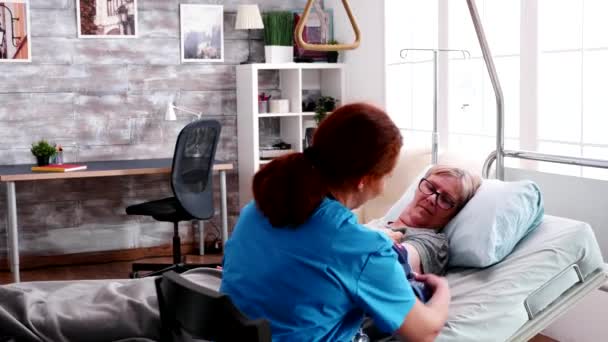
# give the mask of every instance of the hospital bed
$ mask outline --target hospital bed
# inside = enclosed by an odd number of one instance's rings
[[[526,341],[537,334],[587,294],[605,285],[607,274],[599,247],[590,226],[583,222],[546,215],[541,225],[518,244],[512,253],[499,263],[484,269],[451,269],[447,276],[451,288],[452,298],[448,320],[436,341]],[[122,336],[137,336],[143,339],[157,340],[158,336],[158,315],[153,286],[153,278],[133,280],[23,283],[0,287],[1,308],[0,313],[0,333],[12,333],[24,340],[40,341],[41,332],[50,340],[60,341],[70,333],[78,335],[81,328],[90,341],[118,340]],[[467,2],[497,99],[497,147],[484,164],[483,174],[487,178],[492,163],[496,160],[496,177],[504,180],[504,157],[511,157],[608,168],[608,163],[600,160],[549,155],[523,151],[504,151],[504,123],[502,103],[502,92],[477,11],[473,0]],[[219,281],[201,278],[195,271],[187,276],[214,289],[219,287]],[[382,213],[372,213],[371,208],[391,196],[384,196],[363,209],[359,214],[380,217]],[[77,318],[87,321],[81,326],[75,326],[72,321]],[[436,144],[433,144],[433,156],[437,155]],[[390,190],[404,187],[386,186]],[[417,174],[419,170],[409,171]]]
[[[515,249],[506,259],[495,265],[484,269],[468,269],[450,270],[447,276],[452,296],[448,321],[436,341],[527,341],[545,328],[571,306],[591,291],[601,286],[606,280],[603,259],[598,245],[590,226],[583,222],[546,215],[540,226],[517,245]]]
[[[595,236],[589,224],[579,221],[549,215],[545,215],[541,224],[523,239],[505,259],[495,265],[485,268],[449,269],[447,276],[452,296],[447,323],[437,339],[438,342],[480,341],[526,341],[535,336],[589,293],[598,289],[608,280],[601,251]],[[366,222],[379,217],[383,217],[402,195],[404,191],[428,165],[432,151],[427,150],[403,150],[391,177],[387,181],[385,191],[381,196],[365,204],[357,213],[361,222]],[[463,158],[458,155],[444,152],[438,155],[441,163],[469,169],[479,169],[479,164]]]
[[[513,252],[504,260],[493,266],[479,270],[466,269],[450,271],[447,276],[452,293],[452,299],[448,322],[436,341],[526,341],[541,331],[578,301],[591,292],[598,289],[606,292],[607,269],[591,227],[587,223],[546,215],[541,225],[517,245]],[[496,178],[504,180],[504,157],[510,157],[524,159],[603,168],[608,168],[608,161],[602,160],[543,154],[526,151],[509,151],[504,149],[504,114],[502,90],[474,0],[466,0],[496,97],[497,113],[496,150],[486,159],[482,172],[485,179],[489,176],[492,163],[496,162]],[[436,160],[437,148],[435,143],[432,150]]]

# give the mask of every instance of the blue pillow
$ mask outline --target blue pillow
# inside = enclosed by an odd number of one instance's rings
[[[485,179],[474,196],[448,224],[443,231],[449,239],[449,267],[487,267],[503,260],[513,249],[519,241],[538,226],[542,220],[544,213],[543,201],[541,193],[537,185],[531,181],[506,182],[493,179]],[[430,167],[422,171],[400,199],[391,208],[384,216],[384,220],[394,221],[414,197],[418,183]]]
[[[541,193],[537,185],[531,181],[506,182],[493,179],[488,179],[483,181],[476,194],[448,224],[443,231],[449,239],[449,266],[472,267],[487,267],[503,260],[514,248],[518,242],[537,227],[542,220],[544,213],[543,201]]]

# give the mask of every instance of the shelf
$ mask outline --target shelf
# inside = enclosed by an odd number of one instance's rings
[[[261,156],[270,156],[260,151],[260,145],[274,144],[274,140],[279,140],[291,145],[292,150],[301,152],[310,138],[310,128],[316,127],[315,112],[303,109],[310,101],[315,101],[318,96],[332,96],[341,103],[346,103],[345,78],[346,68],[344,64],[332,63],[256,63],[236,66],[238,154],[239,177],[239,201],[241,207],[252,200],[251,181],[261,166],[270,163],[270,159],[262,160]],[[282,108],[285,112],[275,113],[259,113],[259,97],[261,91],[271,94],[273,99],[284,99],[289,101],[289,108]]]
[[[297,117],[303,114],[304,113],[262,113],[257,115],[259,116],[257,117],[262,118],[283,117]]]
[[[341,63],[297,63],[281,63],[277,64],[271,63],[257,63],[238,65],[237,68],[251,68],[259,70],[267,70],[290,69],[294,69],[292,70],[301,69],[341,69],[345,68],[345,64]]]

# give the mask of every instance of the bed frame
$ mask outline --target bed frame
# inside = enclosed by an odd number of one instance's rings
[[[573,305],[591,292],[598,289],[608,293],[608,270],[606,266],[597,269],[584,277],[580,272],[578,265],[573,264],[561,272],[532,294],[522,303],[527,311],[529,319],[508,341],[528,341],[562,315]],[[496,150],[489,155],[484,163],[482,172],[483,178],[488,178],[492,164],[496,161],[496,178],[504,181],[504,158],[506,157],[601,168],[608,168],[608,161],[604,160],[556,155],[546,154],[528,151],[504,150],[504,99],[497,73],[476,6],[475,0],[467,0],[469,11],[481,49],[486,67],[491,81],[496,99],[497,122],[496,137]],[[552,297],[549,293],[562,293]],[[433,150],[434,155],[438,152]]]

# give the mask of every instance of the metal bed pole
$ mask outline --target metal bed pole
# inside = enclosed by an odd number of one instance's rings
[[[468,7],[484,59],[485,64],[492,84],[496,99],[497,119],[496,144],[496,153],[495,157],[496,161],[496,178],[500,180],[504,180],[504,102],[503,95],[500,83],[483,28],[481,22],[476,5],[474,0],[467,0]]]
[[[438,59],[438,51],[434,49],[433,54],[433,72],[434,76],[433,103],[433,122],[432,145],[432,164],[435,165],[438,163],[438,142],[439,138],[438,129],[438,83],[439,72]]]

